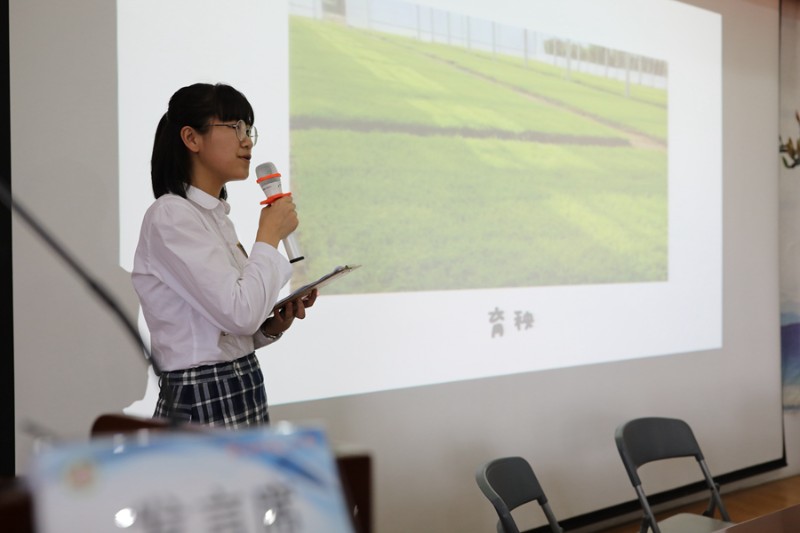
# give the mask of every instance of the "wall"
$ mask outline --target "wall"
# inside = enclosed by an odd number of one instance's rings
[[[476,465],[494,456],[520,454],[534,461],[559,516],[569,517],[632,498],[612,442],[613,428],[624,419],[645,414],[680,416],[694,422],[716,472],[743,467],[731,440],[745,451],[756,448],[762,432],[773,433],[781,418],[776,408],[758,419],[752,405],[778,405],[777,336],[773,329],[778,318],[777,271],[777,165],[774,142],[777,117],[772,106],[777,94],[777,43],[748,38],[750,25],[771,29],[777,18],[777,2],[698,2],[704,6],[721,5],[730,20],[723,34],[729,45],[724,58],[741,78],[725,80],[725,346],[732,350],[703,352],[536,374],[512,376],[275,407],[272,416],[296,421],[323,420],[337,444],[357,446],[374,454],[376,517],[379,531],[488,531],[495,517],[473,482]],[[96,275],[105,281],[131,317],[136,315],[136,302],[127,276],[117,265],[117,146],[114,5],[104,0],[84,0],[68,3],[17,0],[11,3],[13,171],[15,191]],[[101,412],[120,410],[141,394],[146,372],[137,350],[117,323],[18,221],[14,224],[16,400],[18,429],[31,421],[68,438],[84,438],[93,418]],[[793,413],[784,414],[791,467],[745,483],[794,473],[794,446],[800,438],[800,422]],[[33,439],[20,430],[18,466],[22,472],[28,462]],[[729,395],[706,394],[709,376],[737,391]],[[765,363],[746,367],[763,356]],[[755,421],[743,425],[745,414]],[[754,92],[765,101],[748,98]]]

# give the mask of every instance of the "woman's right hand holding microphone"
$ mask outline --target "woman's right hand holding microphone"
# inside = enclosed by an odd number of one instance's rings
[[[258,230],[256,237],[256,241],[263,242],[277,248],[280,241],[287,237],[297,228],[299,221],[297,216],[296,207],[291,196],[283,196],[261,210]]]

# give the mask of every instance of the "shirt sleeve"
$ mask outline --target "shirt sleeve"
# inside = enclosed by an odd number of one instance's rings
[[[265,243],[256,243],[241,270],[234,256],[236,244],[225,242],[221,229],[208,220],[187,200],[166,203],[154,213],[147,237],[149,270],[182,297],[194,308],[223,331],[238,335],[253,335],[268,316],[277,300],[281,287],[287,283],[291,275],[291,266],[279,252]]]
[[[258,349],[273,343],[279,340],[282,335],[277,337],[267,336],[262,333],[259,328],[253,336],[254,348]]]

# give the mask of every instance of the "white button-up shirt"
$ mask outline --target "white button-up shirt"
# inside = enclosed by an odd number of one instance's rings
[[[152,354],[161,370],[168,371],[233,360],[250,353],[272,341],[259,332],[259,328],[271,312],[281,289],[291,278],[291,265],[273,246],[259,242],[254,243],[249,258],[244,254],[228,214],[231,208],[227,203],[196,188],[188,187],[186,199],[174,194],[166,194],[157,199],[145,214],[133,266],[132,281],[139,298],[150,333]]]

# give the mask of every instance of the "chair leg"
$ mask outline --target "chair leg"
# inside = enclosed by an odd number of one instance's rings
[[[640,533],[646,533],[649,525],[653,532],[654,533],[661,533],[656,520],[643,489],[642,489],[641,485],[637,485],[635,489],[644,513],[641,526]]]

